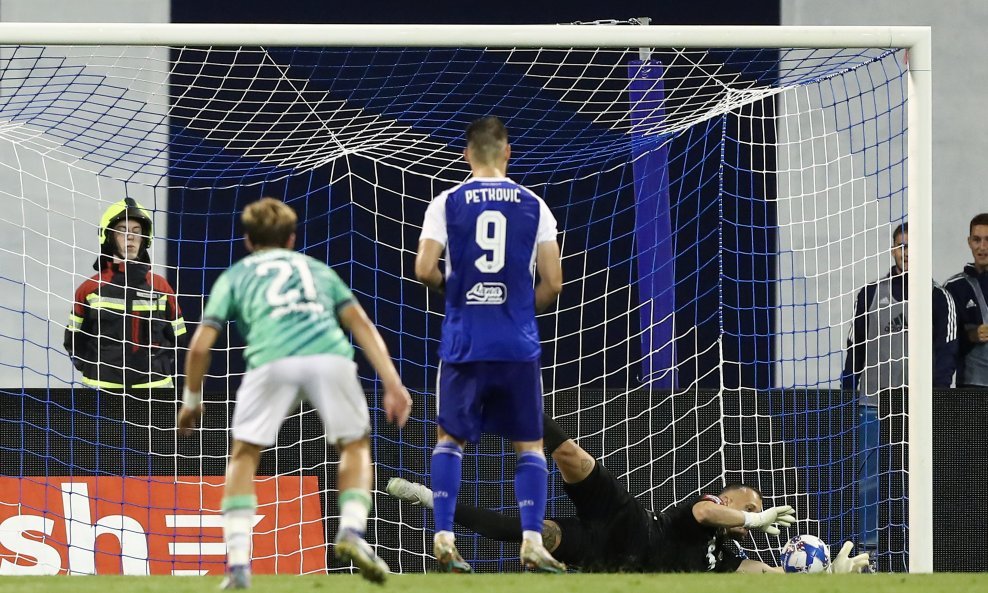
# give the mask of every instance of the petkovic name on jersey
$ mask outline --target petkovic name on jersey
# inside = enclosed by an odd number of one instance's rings
[[[475,204],[486,202],[502,202],[521,203],[520,194],[520,189],[509,187],[489,187],[487,188],[470,189],[465,191],[465,202],[468,204],[474,203]]]
[[[500,305],[505,303],[507,298],[507,289],[505,284],[493,282],[477,282],[465,295],[467,305]]]

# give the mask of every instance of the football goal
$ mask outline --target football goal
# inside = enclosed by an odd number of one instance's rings
[[[0,475],[0,573],[216,574],[223,571],[224,552],[218,515],[231,412],[243,370],[241,338],[229,327],[206,384],[206,425],[189,440],[175,435],[176,389],[123,389],[87,384],[64,350],[67,332],[99,337],[100,325],[84,325],[74,306],[76,288],[94,276],[104,210],[129,196],[153,217],[150,262],[174,289],[190,333],[177,338],[175,385],[181,385],[182,350],[217,276],[245,253],[238,216],[246,204],[265,195],[283,199],[299,213],[298,249],[335,267],[378,325],[416,402],[413,419],[399,432],[379,414],[377,378],[357,354],[372,410],[376,487],[368,538],[395,572],[431,570],[431,515],[381,492],[392,475],[427,482],[435,433],[437,348],[444,303],[414,280],[413,261],[425,209],[432,197],[469,177],[463,152],[465,127],[476,118],[495,114],[507,124],[512,152],[508,175],[542,195],[559,222],[565,284],[558,305],[540,316],[545,408],[647,507],[658,511],[730,481],[758,485],[769,504],[793,504],[801,521],[789,534],[816,534],[837,550],[844,539],[869,544],[880,570],[932,571],[931,327],[921,321],[900,335],[909,378],[880,395],[877,439],[864,439],[857,392],[845,383],[845,348],[858,290],[890,273],[894,229],[909,221],[909,303],[913,319],[930,319],[931,97],[930,30],[923,27],[668,27],[629,23],[505,26],[0,24]],[[336,524],[335,455],[322,439],[315,413],[303,404],[262,459],[254,549],[255,572],[299,573],[346,570],[330,554]],[[508,444],[487,437],[467,452],[461,501],[512,513],[514,456]],[[461,532],[459,549],[478,571],[518,571],[517,548]],[[148,338],[156,294],[149,309],[108,299],[89,304],[114,311],[128,329],[120,347],[137,351],[167,347]],[[774,565],[785,535],[747,540],[748,554]],[[549,515],[573,512],[557,477],[551,476]]]

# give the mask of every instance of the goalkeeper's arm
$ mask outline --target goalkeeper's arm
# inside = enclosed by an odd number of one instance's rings
[[[741,573],[750,573],[763,574],[767,573],[784,574],[785,572],[782,567],[772,567],[763,562],[748,559],[744,559],[738,567],[736,572]]]
[[[723,528],[743,527],[763,531],[772,535],[778,535],[780,531],[778,526],[787,527],[795,523],[796,519],[793,508],[787,505],[774,507],[758,513],[741,511],[707,500],[703,500],[696,503],[692,509],[694,517],[700,524],[712,527]]]

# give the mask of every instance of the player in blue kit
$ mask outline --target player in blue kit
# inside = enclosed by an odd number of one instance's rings
[[[465,441],[476,442],[483,431],[497,434],[512,441],[518,456],[514,486],[520,510],[522,533],[521,561],[524,566],[543,572],[561,572],[566,569],[544,547],[541,535],[546,503],[547,466],[543,450],[541,351],[535,313],[551,305],[563,288],[556,220],[540,197],[505,176],[510,153],[506,128],[498,118],[490,116],[475,120],[467,129],[464,156],[472,169],[471,179],[435,197],[426,210],[415,266],[417,278],[429,287],[445,293],[445,316],[442,328],[437,396],[439,403],[437,444],[433,452],[431,469],[435,524],[434,553],[443,572],[472,572],[455,547],[453,519],[461,477],[461,460]],[[445,251],[445,274],[439,269],[439,260]]]

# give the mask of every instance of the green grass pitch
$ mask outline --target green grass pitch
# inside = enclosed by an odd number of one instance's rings
[[[556,575],[520,574],[500,575],[393,575],[383,587],[370,584],[355,575],[303,576],[255,576],[251,591],[259,593],[312,593],[331,592],[356,593],[394,591],[402,593],[442,593],[454,590],[458,593],[623,593],[650,591],[665,593],[745,593],[807,593],[816,592],[839,593],[930,593],[934,591],[967,591],[988,590],[988,574],[944,574],[926,575],[716,575],[694,574],[658,575],[584,575],[578,574]],[[70,577],[40,577],[0,576],[0,592],[9,593],[196,593],[218,590],[219,577],[132,577],[110,576]]]

